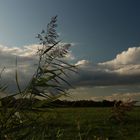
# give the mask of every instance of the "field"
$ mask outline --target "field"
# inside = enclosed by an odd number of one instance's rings
[[[10,130],[10,136],[9,134],[10,139],[19,140],[140,140],[140,109],[139,107],[135,107],[133,111],[130,112],[126,118],[126,120],[121,123],[112,122],[108,119],[111,115],[111,108],[99,108],[101,107],[96,108],[90,107],[92,108],[64,108],[44,109],[40,109],[40,111],[25,111],[25,110],[19,115],[21,116],[28,117],[28,121],[27,122],[25,118],[25,123],[21,122],[21,125]],[[35,117],[36,115],[34,114],[40,115],[39,119]],[[16,125],[16,119],[18,118],[14,118],[14,122]],[[35,120],[31,123],[30,119],[34,119]],[[18,115],[18,114],[16,116],[20,117]],[[27,138],[24,137],[27,136]],[[22,124],[27,124],[25,125]]]
[[[53,139],[72,140],[122,140],[140,140],[140,108],[136,107],[133,111],[129,113],[127,118],[126,118],[125,122],[118,124],[120,123],[114,123],[109,121],[109,118],[111,114],[111,108],[57,108],[53,110],[50,110],[49,113],[45,113],[45,117],[49,119],[48,124],[49,129],[48,133],[51,135],[47,138],[49,139]]]

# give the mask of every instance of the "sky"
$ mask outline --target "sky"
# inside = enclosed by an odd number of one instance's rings
[[[70,55],[67,59],[79,67],[79,74],[70,80],[75,87],[75,89],[68,89],[74,99],[93,99],[97,100],[104,99],[129,98],[140,99],[140,13],[140,1],[136,0],[70,0],[4,0],[0,0],[0,68],[7,67],[5,81],[7,80],[10,88],[14,87],[12,79],[13,68],[15,63],[15,56],[20,56],[21,74],[22,79],[21,84],[27,83],[23,80],[28,78],[32,70],[30,66],[35,62],[34,57],[35,49],[39,41],[34,37],[43,29],[45,29],[52,16],[58,15],[58,26],[57,30],[62,41],[66,43],[71,43]],[[23,66],[27,68],[28,72],[22,69]]]

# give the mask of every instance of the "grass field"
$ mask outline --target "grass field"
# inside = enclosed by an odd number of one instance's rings
[[[52,129],[56,128],[60,128],[62,132],[62,137],[65,139],[79,139],[81,136],[81,139],[90,139],[88,140],[96,139],[100,137],[100,139],[104,139],[131,140],[140,140],[140,108],[136,108],[131,112],[130,113],[125,122],[120,124],[116,123],[113,123],[108,120],[111,115],[111,109],[109,108],[65,108],[67,109],[62,108],[60,109],[56,109],[56,117],[55,121],[52,121],[53,125],[52,124]]]
[[[135,106],[134,110],[129,113],[128,116],[124,122],[119,124],[120,123],[112,123],[109,119],[110,115],[111,117],[111,108],[95,108],[91,107],[93,108],[66,108],[44,109],[40,109],[43,111],[36,112],[38,114],[40,114],[41,118],[43,117],[43,120],[39,119],[35,119],[34,125],[30,124],[30,122],[25,122],[29,128],[25,127],[21,125],[24,129],[15,128],[14,140],[46,140],[140,140],[140,108]],[[26,112],[30,118],[35,118],[35,113],[35,112],[30,112]],[[25,133],[30,136],[27,138],[21,137],[19,136],[23,134]],[[45,134],[45,138],[44,138],[43,134],[44,132]],[[31,138],[30,135],[35,136]],[[18,138],[15,138],[15,136],[18,136]],[[43,136],[42,138],[40,137]]]
[[[68,140],[66,139],[73,140],[80,140],[78,139],[85,140],[92,140],[96,139],[101,140],[140,140],[140,108],[138,107],[129,113],[127,118],[125,122],[119,124],[117,123],[113,123],[109,121],[109,118],[111,114],[111,108],[58,108],[53,110],[46,114],[47,118],[50,118],[49,122],[48,120],[49,131],[52,131],[47,133],[56,134],[58,138],[59,139]],[[54,136],[51,136],[50,134],[50,138]]]

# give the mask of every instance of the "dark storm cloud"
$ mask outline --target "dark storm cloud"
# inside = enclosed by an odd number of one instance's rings
[[[140,53],[140,49],[139,47],[137,48],[129,48],[128,50],[121,53],[117,55],[115,59],[106,62],[95,64],[90,63],[88,60],[81,60],[79,61],[75,64],[78,68],[78,74],[73,73],[69,73],[71,78],[67,79],[73,86],[78,87],[86,87],[103,86],[124,85],[129,85],[140,84],[140,64],[138,60],[140,57],[139,58]],[[25,46],[22,48],[11,48],[3,46],[0,46],[0,66],[1,70],[4,66],[6,67],[5,71],[3,75],[3,81],[8,84],[10,90],[14,91],[17,89],[15,81],[15,69],[16,65],[15,64],[16,56],[18,56],[18,73],[20,85],[21,87],[25,87],[28,83],[34,72],[35,72],[37,61],[36,54],[35,56],[37,45],[31,45],[29,46]],[[73,59],[73,55],[68,55],[67,59]]]
[[[121,85],[125,85],[140,84],[140,47],[131,47],[133,48],[128,48],[128,49],[116,55],[116,57],[112,60],[96,64],[93,64],[86,60],[82,60],[78,61],[75,65],[79,68],[79,74],[76,76],[71,80],[74,85],[77,86],[106,86]]]
[[[140,84],[140,74],[131,74],[133,75],[126,74],[124,75],[113,72],[107,72],[103,70],[98,71],[85,69],[81,69],[80,71],[79,69],[79,74],[74,76],[76,77],[75,78],[71,80],[71,84],[72,83],[76,86],[104,86],[121,85],[139,84]]]

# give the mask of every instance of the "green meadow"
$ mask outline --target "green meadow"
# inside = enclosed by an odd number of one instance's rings
[[[111,115],[111,108],[62,108],[54,109],[52,112],[51,110],[49,115],[46,111],[46,116],[50,115],[51,120],[48,124],[50,128],[50,134],[52,134],[56,133],[56,134],[60,133],[59,138],[60,139],[62,139],[67,140],[65,139],[74,140],[80,140],[78,139],[85,140],[101,140],[130,140],[139,140],[140,138],[140,108],[139,109],[138,107],[129,113],[127,118],[126,118],[125,122],[121,123],[110,122],[109,118]],[[56,131],[53,133],[51,133],[51,131]],[[50,138],[51,140],[51,135]]]
[[[25,111],[25,110],[20,113],[21,118],[23,114],[26,118],[26,119],[24,123],[22,121],[20,127],[19,125],[15,125],[15,128],[9,130],[9,136],[11,136],[11,139],[18,140],[73,140],[139,140],[140,138],[140,108],[135,106],[134,110],[129,112],[128,115],[124,121],[120,123],[110,121],[109,119],[111,115],[111,108],[104,108],[98,107],[96,108],[92,107],[90,108],[64,108],[42,109],[34,111]],[[32,120],[34,119],[31,124],[30,118]],[[8,133],[8,128],[6,131],[7,135]],[[15,119],[15,123],[16,123],[16,117]],[[23,117],[22,120],[24,120]]]

